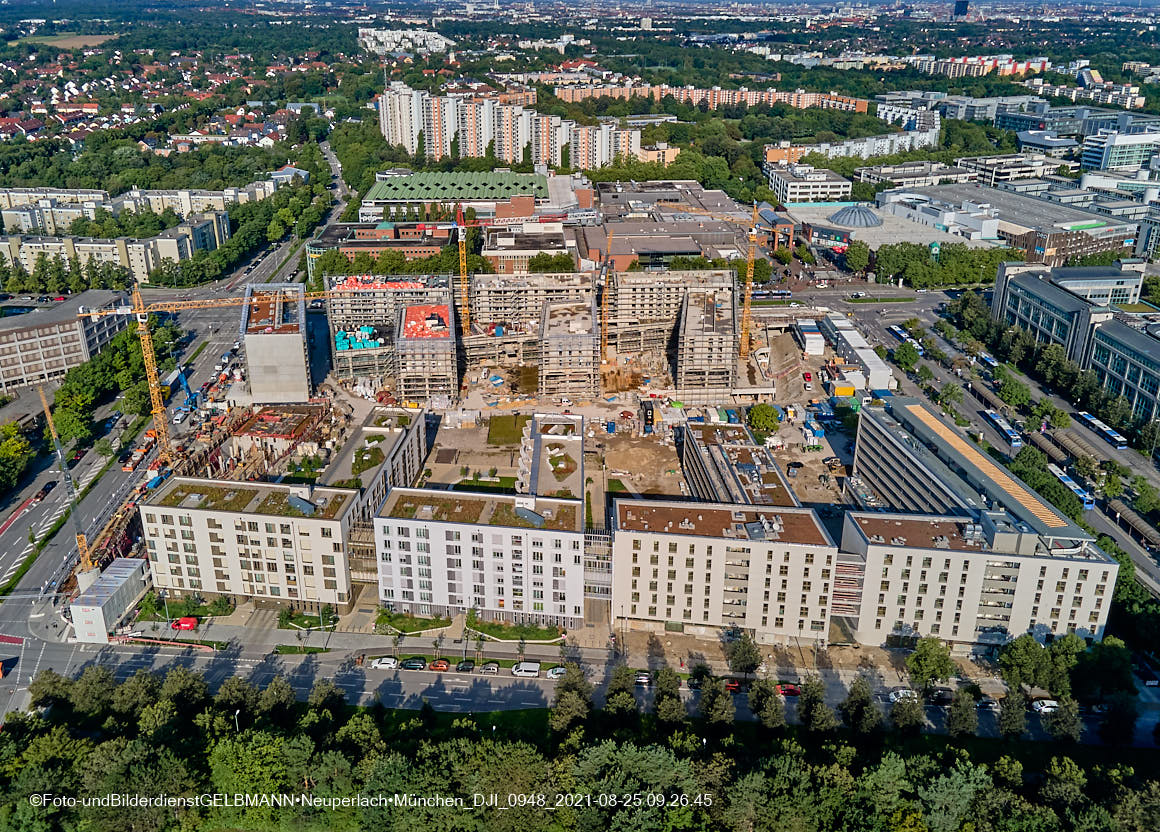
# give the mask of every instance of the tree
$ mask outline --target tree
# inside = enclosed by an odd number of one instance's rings
[[[892,352],[892,359],[896,365],[905,372],[909,373],[913,371],[920,357],[915,346],[908,342],[904,342],[895,347]]]
[[[754,682],[750,689],[748,696],[748,705],[751,712],[767,730],[776,730],[784,727],[786,723],[784,701],[778,692],[775,683],[768,679],[759,679]]]
[[[873,696],[869,681],[864,677],[860,676],[851,683],[845,699],[837,708],[845,725],[858,734],[866,735],[878,729],[882,722],[882,713]]]
[[[106,438],[102,438],[95,443],[94,450],[101,456],[107,458],[114,456],[117,452],[110,440]]]
[[[799,721],[810,733],[827,733],[834,730],[838,725],[838,719],[833,709],[824,702],[825,687],[819,676],[810,676],[801,684],[801,693],[798,699],[797,712]]]
[[[550,725],[555,732],[563,733],[574,724],[586,720],[591,709],[592,686],[585,677],[583,669],[574,663],[567,663],[564,674],[556,684],[556,700],[550,719]]]
[[[1136,699],[1134,695],[1125,692],[1114,694],[1106,700],[1107,709],[1099,727],[1100,736],[1106,743],[1116,745],[1129,745],[1133,742],[1138,714]]]
[[[676,723],[683,722],[686,717],[686,712],[684,704],[680,698],[680,676],[671,668],[666,666],[657,669],[653,674],[654,704],[654,710],[659,721],[663,723]]]
[[[1041,795],[1047,803],[1062,809],[1070,809],[1084,800],[1084,791],[1087,781],[1084,771],[1073,761],[1066,757],[1053,757],[1049,763],[1041,790]]]
[[[1031,399],[1030,388],[1025,384],[1008,375],[1000,385],[997,393],[1000,399],[1018,410],[1029,405]]]
[[[1027,700],[1022,691],[1016,688],[1010,691],[1008,695],[1001,701],[998,723],[999,732],[1005,738],[1011,740],[1020,738],[1026,731],[1026,720]]]
[[[868,245],[864,242],[860,240],[852,240],[848,246],[845,255],[846,268],[855,273],[861,273],[869,266],[870,258],[870,250]]]
[[[261,692],[258,703],[258,712],[267,720],[276,724],[285,722],[291,713],[296,704],[296,698],[293,688],[285,678],[279,674],[271,679]]]
[[[926,384],[934,380],[935,374],[927,364],[923,364],[918,367],[916,375],[920,383]]]
[[[260,694],[258,690],[246,680],[240,677],[230,677],[223,682],[215,698],[215,705],[222,710],[232,715],[236,711],[240,711],[250,719],[257,713]]]
[[[999,656],[999,663],[1002,676],[1010,690],[1019,690],[1022,686],[1033,687],[1044,687],[1051,674],[1050,665],[1050,656],[1040,643],[1030,634],[1025,633],[1003,646]]]
[[[566,253],[552,254],[541,252],[530,257],[527,264],[527,272],[534,274],[568,273],[575,270],[576,265],[571,255]]]
[[[1055,711],[1044,715],[1042,722],[1044,729],[1055,739],[1059,741],[1079,742],[1082,734],[1083,725],[1079,715],[1078,704],[1075,699],[1068,697],[1061,697],[1058,701],[1058,706]]]
[[[637,702],[634,694],[635,680],[635,672],[626,665],[621,664],[615,667],[610,677],[606,692],[605,702],[603,710],[615,718],[623,718],[637,715]]]
[[[892,726],[902,734],[917,734],[925,724],[925,713],[921,701],[916,697],[905,697],[900,699],[892,705],[890,716]]]
[[[977,732],[978,722],[977,706],[974,698],[966,688],[961,688],[954,693],[947,716],[947,729],[950,736],[957,738],[975,736]]]
[[[728,644],[725,652],[730,669],[736,673],[740,673],[747,677],[755,671],[761,663],[762,656],[759,649],[747,633],[743,633],[738,637]]]
[[[946,680],[955,675],[957,668],[951,656],[949,647],[939,639],[932,637],[923,637],[917,642],[915,650],[907,657],[906,665],[912,682],[919,689],[926,690],[936,682]]]
[[[776,433],[781,425],[776,411],[770,404],[760,403],[749,408],[747,415],[747,421],[751,430],[758,434],[767,435]]]
[[[719,726],[732,723],[735,717],[735,707],[731,694],[726,690],[724,680],[717,678],[712,678],[706,682],[702,688],[699,706],[700,717],[710,724]]]

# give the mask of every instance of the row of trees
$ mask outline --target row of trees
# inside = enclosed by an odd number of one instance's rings
[[[127,413],[144,416],[150,414],[150,403],[140,342],[133,326],[120,333],[100,352],[87,362],[68,370],[54,396],[53,419],[62,442],[78,441],[86,444],[94,438],[93,414],[97,406],[112,399],[118,393],[124,393],[121,409]],[[180,332],[172,323],[159,324],[154,318],[151,322],[155,349],[159,367],[168,368],[172,366],[172,358]]]
[[[221,278],[237,265],[267,245],[282,239],[290,229],[301,238],[307,237],[324,217],[331,204],[331,197],[325,184],[316,181],[315,185],[301,184],[284,187],[265,199],[229,206],[231,238],[213,251],[198,251],[189,259],[177,262],[167,260],[150,274],[150,282],[160,285],[177,287],[192,286]]]
[[[364,274],[387,275],[422,274],[459,274],[458,243],[443,246],[439,254],[428,257],[408,260],[401,251],[387,250],[375,257],[366,252],[360,252],[353,258],[349,258],[337,249],[326,250],[314,263],[314,274],[319,285],[323,275],[345,275]],[[493,269],[490,262],[477,253],[482,243],[478,229],[472,228],[468,232],[467,245],[468,249],[467,266],[469,273],[491,273]],[[570,256],[563,255],[558,258],[552,257],[551,262],[544,260],[538,261],[537,268],[541,268],[546,264],[554,267],[543,272],[556,271],[570,272],[576,268]],[[566,267],[557,269],[553,266],[564,266],[566,261]]]
[[[936,257],[929,246],[905,242],[880,246],[875,253],[872,269],[880,282],[886,282],[901,278],[905,284],[915,289],[944,286],[965,285],[994,282],[1000,263],[1022,259],[1020,252],[1004,249],[992,248],[972,249],[961,243],[942,244]]]
[[[78,258],[71,258],[66,262],[60,255],[50,258],[46,253],[40,252],[30,274],[20,261],[10,262],[0,253],[0,283],[6,292],[14,294],[26,293],[56,295],[65,292],[75,293],[91,289],[106,289],[123,290],[131,285],[132,281],[127,269],[117,264],[90,259],[82,266]]]

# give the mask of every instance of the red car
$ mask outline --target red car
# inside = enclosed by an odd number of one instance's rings
[[[803,372],[803,378],[805,382],[812,382],[812,372]]]
[[[732,693],[739,692],[742,688],[742,683],[738,680],[734,679],[730,679],[725,682],[725,691]]]
[[[442,659],[438,659],[430,663],[428,669],[434,671],[446,671],[450,670],[450,663],[446,660]]]
[[[776,688],[777,693],[784,697],[797,697],[801,695],[801,690],[799,686],[794,684],[778,684]]]
[[[171,623],[171,628],[175,630],[195,630],[198,624],[198,619],[195,617],[183,617],[176,620]]]

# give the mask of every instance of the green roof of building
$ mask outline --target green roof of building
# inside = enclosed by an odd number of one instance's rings
[[[375,183],[364,198],[364,202],[383,201],[442,201],[506,199],[514,195],[532,195],[538,198],[548,198],[546,177],[541,175],[506,172],[424,172],[401,176],[393,176]]]

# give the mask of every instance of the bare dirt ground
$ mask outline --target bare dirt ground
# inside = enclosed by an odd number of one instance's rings
[[[654,439],[613,435],[604,438],[604,463],[609,479],[618,479],[632,491],[646,495],[670,495],[681,496],[683,479],[680,463],[674,447]]]
[[[65,35],[22,38],[18,43],[38,43],[49,44],[67,49],[97,46],[117,36],[115,35],[97,35]]]

